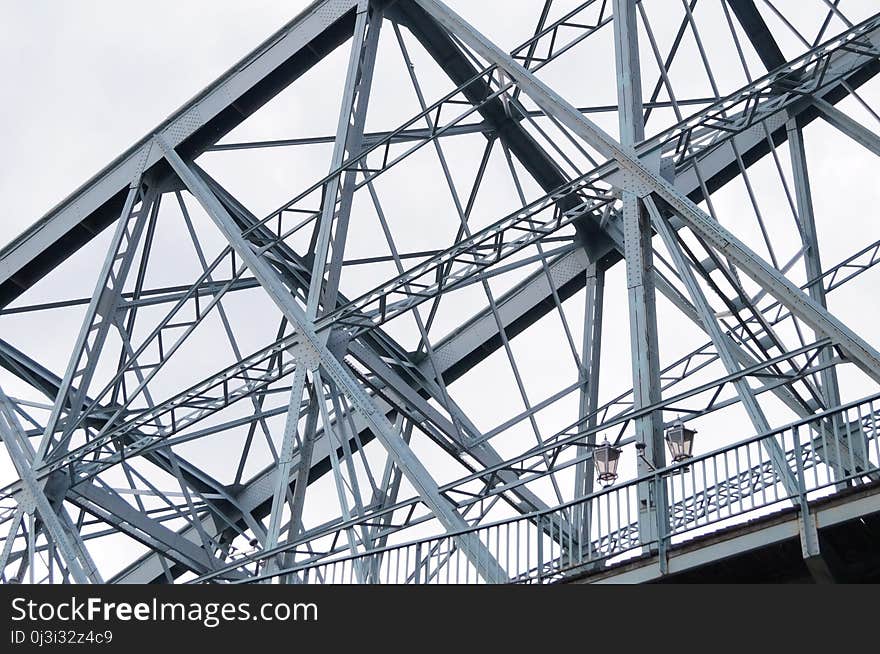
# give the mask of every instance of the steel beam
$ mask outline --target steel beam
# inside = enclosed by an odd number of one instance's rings
[[[452,414],[472,440],[480,441],[479,432],[449,398],[438,391],[431,390],[429,381],[438,373],[448,382],[452,379],[445,364],[446,356],[436,359],[439,368],[435,370],[429,357],[416,364],[408,353],[404,352],[379,331],[375,330],[363,338],[351,342],[350,346],[354,355],[368,370],[389,385],[402,400],[414,406],[420,406],[420,411],[450,440],[442,446],[453,451],[464,451],[484,467],[496,465],[503,460],[489,443],[481,442],[473,443],[461,438],[459,431],[421,398],[432,398]],[[242,225],[250,227],[256,219],[217,183],[210,183],[212,188],[227,208],[233,207],[243,220]],[[530,511],[548,508],[546,504],[535,495],[522,489],[513,492],[524,510]],[[405,381],[384,362],[383,358],[400,360],[400,370],[408,370],[414,366],[419,371],[411,381]],[[369,438],[372,434],[357,413],[354,417],[361,438]],[[302,268],[302,262],[294,252],[285,252],[296,268]],[[299,283],[307,286],[309,278],[304,274]],[[399,410],[392,401],[386,411]],[[340,302],[348,301],[343,297],[338,296]],[[407,373],[412,378],[414,370]],[[506,470],[501,476],[507,476]]]
[[[223,485],[199,468],[184,460],[178,460],[176,467],[171,464],[169,453],[164,448],[144,453],[144,458],[169,474],[178,477],[199,494],[211,494],[223,497],[223,504],[238,509],[234,498]],[[62,380],[42,366],[4,341],[0,340],[0,365],[8,370],[19,378],[51,399],[57,397]],[[106,425],[107,417],[115,414],[116,408],[97,405],[87,422],[88,426],[100,429]],[[223,511],[223,507],[215,505],[212,510],[219,512],[218,518],[221,522],[229,520]],[[93,405],[93,400],[86,394],[82,400],[83,408]],[[127,437],[132,440],[140,439],[141,435],[136,432]],[[248,526],[256,527],[256,521],[248,520]]]
[[[880,353],[839,320],[809,297],[725,228],[708,216],[658,173],[651,170],[639,159],[634,150],[624,147],[509,56],[444,5],[432,0],[415,0],[477,53],[507,72],[536,104],[606,156],[615,160],[625,170],[631,173],[643,188],[642,195],[654,193],[666,203],[690,229],[783,304],[807,325],[834,340],[859,368],[876,382],[880,382]]]
[[[640,200],[635,176],[627,175],[623,179],[622,196],[622,215],[629,313],[631,364],[635,410],[657,404],[661,399],[659,353],[655,299],[651,225]],[[620,139],[625,146],[631,148],[644,139],[644,129],[636,6],[636,0],[613,0],[614,34]],[[643,455],[637,458],[637,475],[642,477],[665,465],[662,414],[655,411],[635,420],[636,439],[639,446],[644,448]],[[639,486],[639,525],[642,541],[648,545],[658,540],[658,516],[666,516],[665,497],[654,497],[654,485],[646,483]]]
[[[746,34],[768,72],[785,64],[787,61],[766,23],[752,0],[721,0],[727,2],[746,33]]]
[[[822,269],[818,237],[816,229],[813,203],[802,130],[796,118],[787,123],[788,141],[793,177],[798,220],[804,249],[804,262],[808,279],[821,279]],[[835,368],[829,367],[820,372],[821,388],[826,408],[841,405],[841,398],[837,374]],[[855,463],[864,469],[867,458],[866,444],[863,437],[852,438],[848,433],[844,436],[840,425],[833,425],[831,430],[851,453]],[[807,293],[820,305],[827,308],[826,294],[824,284],[820,282],[807,285]],[[838,477],[847,477],[845,460],[836,460],[833,467]],[[822,351],[819,356],[820,364],[828,363],[830,356],[828,352]],[[825,105],[834,107],[817,98],[816,106]]]
[[[867,149],[875,155],[880,157],[880,136],[829,103],[820,98],[816,98],[813,103],[820,112],[823,119],[831,125]]]
[[[390,403],[398,412],[407,406],[411,406],[417,414],[410,418],[418,423],[417,417],[421,416],[442,432],[459,451],[476,460],[482,467],[489,468],[503,464],[503,459],[491,445],[483,440],[479,431],[457,407],[450,407],[451,399],[446,403],[447,410],[453,409],[454,417],[459,423],[461,431],[438,411],[422,395],[382,361],[380,357],[359,343],[352,343],[352,355],[362,363],[386,385],[391,394],[399,399]],[[537,507],[547,507],[546,503],[530,490],[525,488],[517,488],[510,493],[519,500],[518,510],[525,513],[543,509]],[[518,476],[513,470],[499,470],[497,484],[514,483]],[[557,526],[555,537],[570,542],[575,537],[570,533],[568,525]],[[428,397],[443,405],[438,393],[429,392]]]
[[[78,533],[74,530],[68,529],[44,492],[44,484],[35,477],[32,468],[34,454],[8,398],[0,388],[0,434],[12,462],[24,485],[24,490],[15,498],[18,503],[30,517],[36,512],[62,556],[73,579],[78,583],[101,583],[101,578]],[[32,546],[36,536],[32,524],[29,535],[29,542]],[[32,575],[34,564],[34,556],[30,552],[29,559]]]
[[[389,5],[386,11],[388,18],[406,26],[413,35],[437,63],[456,86],[462,87],[462,93],[477,109],[487,125],[493,129],[493,135],[487,134],[487,138],[495,136],[501,140],[529,174],[545,192],[551,192],[568,181],[560,167],[537,142],[521,121],[528,113],[519,103],[505,104],[498,96],[486,101],[494,92],[484,80],[478,77],[480,72],[459,46],[434,19],[415,2],[397,2]],[[612,247],[604,233],[591,220],[578,220],[575,225],[580,244],[587,249],[591,259],[596,259],[598,252]],[[573,195],[558,198],[560,209],[569,210],[579,202]]]
[[[57,446],[64,446],[77,424],[85,397],[106,338],[117,318],[116,311],[120,301],[120,295],[135,256],[141,235],[155,195],[142,195],[140,171],[137,171],[131,182],[125,203],[90,302],[51,413],[47,422],[45,432],[37,450],[35,461],[38,465],[43,461],[50,447],[55,446],[54,436],[63,412],[67,411],[67,420],[62,429],[62,434]],[[135,211],[134,206],[140,200],[140,210]]]
[[[281,519],[283,507],[289,487],[290,474],[293,464],[293,455],[295,446],[301,447],[304,441],[298,434],[298,426],[300,415],[300,407],[306,382],[307,367],[302,360],[297,363],[290,392],[287,416],[278,458],[276,465],[276,474],[270,519],[265,540],[266,549],[274,548],[277,544],[281,528]]]
[[[114,525],[123,532],[153,548],[159,548],[167,558],[180,563],[196,573],[202,573],[223,565],[223,561],[215,558],[202,547],[183,537],[177,532],[150,518],[127,502],[117,493],[90,482],[74,487],[70,494],[70,501],[109,524]]]
[[[459,451],[465,452],[482,466],[490,467],[503,461],[491,444],[481,441],[479,432],[449,398],[439,391],[435,391],[429,381],[438,373],[445,379],[448,372],[442,359],[437,362],[439,369],[435,370],[429,357],[416,367],[419,371],[411,381],[405,381],[384,362],[382,358],[399,360],[401,370],[408,370],[414,365],[409,354],[404,352],[376,329],[370,335],[352,342],[350,346],[357,359],[371,372],[390,386],[398,397],[419,409],[449,440],[441,445],[454,452]],[[208,181],[211,187],[227,208],[233,208],[242,220],[242,226],[252,227],[256,219],[217,183]],[[517,489],[512,492],[523,511],[541,510],[548,507],[540,498],[525,489]],[[421,397],[433,398],[453,415],[474,443],[462,438],[459,430],[445,419]],[[356,428],[363,440],[373,437],[365,422],[355,414]],[[287,250],[285,254],[296,269],[304,268],[303,263],[295,252]],[[310,281],[305,272],[299,282],[306,287]],[[393,402],[382,411],[400,410]],[[501,477],[505,479],[515,473],[502,470]],[[343,297],[338,296],[340,302],[348,301]],[[412,378],[414,370],[407,373]],[[324,438],[323,433],[316,438]]]
[[[582,385],[579,397],[578,423],[590,431],[597,426],[597,416],[601,355],[604,299],[604,286],[605,272],[594,263],[588,266],[586,273],[584,317],[584,324],[581,355],[580,380]],[[594,492],[594,459],[589,457],[575,467],[575,479],[574,498],[586,497]],[[589,543],[592,520],[591,503],[586,501],[582,511],[576,511],[574,521],[580,543]],[[595,444],[596,436],[592,434],[584,439],[584,444],[589,447]]]
[[[377,46],[383,18],[382,8],[372,5],[368,0],[359,0],[355,26],[330,168],[331,173],[340,168],[347,159],[360,153],[363,147],[364,128],[369,101]],[[336,306],[341,271],[356,177],[356,169],[352,168],[331,178],[325,186],[309,291],[306,315],[311,321],[316,318],[320,305],[332,308]]]
[[[650,215],[653,226],[662,239],[685,286],[708,332],[718,355],[728,373],[734,375],[740,371],[740,367],[730,350],[729,339],[718,324],[715,314],[698,283],[696,277],[681,248],[672,230],[651,197],[646,197],[644,201]],[[740,401],[757,434],[770,432],[770,425],[747,380],[740,378],[734,382]],[[776,441],[768,439],[763,442],[775,470],[790,497],[797,497],[799,488],[793,472],[788,465],[785,453]]]
[[[499,328],[500,329],[502,328],[500,324],[496,326]],[[633,174],[629,171],[626,173],[630,175]],[[551,283],[551,287],[552,289],[552,285]]]
[[[157,141],[167,160],[189,190],[196,198],[261,284],[267,293],[308,345],[314,358],[333,381],[344,391],[356,408],[366,419],[373,432],[396,462],[447,531],[454,532],[466,529],[467,524],[447,499],[440,494],[434,481],[424,466],[400,437],[346,368],[327,348],[320,337],[313,330],[303,310],[296,303],[266,259],[256,253],[249,242],[244,238],[231,217],[200,177],[192,171],[168,143],[157,135]],[[456,539],[468,558],[486,580],[495,583],[506,580],[506,574],[486,547],[472,534]]]

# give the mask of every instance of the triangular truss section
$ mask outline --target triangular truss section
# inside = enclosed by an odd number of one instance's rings
[[[876,274],[880,243],[857,243],[832,264],[820,258],[819,182],[810,176],[808,138],[818,120],[877,155],[880,149],[871,102],[880,55],[880,15],[845,16],[836,4],[818,2],[796,21],[812,40],[773,36],[783,15],[740,0],[701,10],[691,1],[661,20],[653,1],[582,2],[536,9],[527,39],[509,52],[477,28],[479,7],[465,19],[439,0],[325,0],[316,2],[0,252],[0,325],[19,321],[0,344],[0,426],[9,476],[2,485],[0,571],[5,581],[367,583],[540,582],[607,568],[634,555],[660,553],[700,532],[793,505],[807,512],[809,499],[880,478],[876,411],[880,364],[876,335],[848,324],[829,309],[828,294]],[[271,99],[297,93],[297,80],[310,72],[337,80],[335,133],[289,124],[280,137],[252,138],[279,123]],[[22,325],[50,320],[54,310],[79,326],[63,355],[33,346]],[[615,62],[613,86],[591,94],[585,63],[599,51]],[[57,284],[60,273],[99,244],[102,263],[94,277]],[[133,553],[123,566],[104,563],[108,537]],[[407,95],[389,120],[376,89]],[[237,195],[236,175],[255,181],[257,201]],[[814,532],[802,530],[805,557],[821,557]],[[580,74],[576,92],[563,87]]]

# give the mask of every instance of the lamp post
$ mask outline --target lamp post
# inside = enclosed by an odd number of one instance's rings
[[[694,436],[697,432],[686,427],[683,422],[679,419],[668,428],[665,435],[665,439],[674,463],[679,463],[692,457],[692,452]]]
[[[598,480],[604,485],[611,485],[618,477],[617,470],[621,449],[611,446],[606,437],[602,444],[595,447],[594,454],[594,458]]]

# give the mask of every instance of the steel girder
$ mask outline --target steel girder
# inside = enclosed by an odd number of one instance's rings
[[[519,127],[519,120],[511,119],[509,115],[503,114],[493,114],[493,109],[497,109],[496,104],[501,104],[497,99],[481,107],[484,118],[502,138],[506,139],[512,150],[520,147],[520,152],[514,152],[527,167],[531,166],[528,171],[540,182],[542,177],[547,178],[547,171],[553,171],[555,167],[552,160],[538,147],[537,148],[521,135],[527,133]],[[577,270],[566,283],[554,284],[547,282],[547,275],[537,275],[521,287],[508,294],[503,300],[503,306],[512,308],[513,319],[509,322],[514,330],[520,329],[538,318],[546,308],[541,306],[541,301],[530,299],[523,301],[522,292],[536,286],[544,285],[545,289],[537,289],[538,297],[543,293],[546,299],[547,292],[556,293],[562,297],[566,297],[575,291],[580,282]],[[701,184],[691,184],[693,191],[685,192],[681,189],[682,183],[682,178],[686,178],[689,162],[685,161],[680,164],[681,176],[676,175],[674,179],[676,188],[685,195],[692,195],[696,198],[702,193],[704,188],[716,188],[725,181],[725,175],[729,175],[732,168],[735,164],[729,157],[725,165],[723,156],[715,156],[724,151],[724,145],[720,147],[710,148],[708,154],[703,155],[703,162],[711,158],[713,162],[710,168],[714,165],[716,172],[707,180],[700,180]],[[604,264],[612,263],[619,254],[621,242],[619,236],[615,244],[615,238],[608,238],[605,230],[599,228],[594,220],[579,220],[576,224],[582,242],[599,250],[590,250],[591,256],[595,259],[600,257],[603,248],[607,248]],[[400,20],[412,28],[414,34],[420,34],[419,39],[425,44],[432,44],[445,39],[446,42],[436,47],[445,47],[452,46],[460,54],[457,47],[442,30],[438,30],[435,20],[425,20],[426,13],[415,4],[402,4],[410,15]],[[0,254],[3,260],[4,270],[15,270],[11,275],[3,280],[15,279],[15,283],[27,285],[27,270],[23,277],[19,270],[25,269],[34,262],[29,262],[19,266],[15,256],[20,256],[22,243],[33,238],[38,240],[44,236],[34,236],[30,232],[26,237],[18,239],[6,252]],[[817,115],[815,105],[819,105],[819,113],[826,117],[831,115],[830,105],[826,103],[822,106],[818,104],[825,101],[813,99],[813,104],[805,102],[800,106],[794,105],[787,107],[783,113],[799,117],[803,124],[811,120]],[[564,264],[576,268],[582,261],[585,267],[590,264],[581,252],[572,252],[550,263],[550,279],[565,281],[565,277],[571,270],[560,272]],[[477,361],[472,357],[475,348],[461,357],[450,357],[442,356],[437,358],[442,362],[443,372],[448,373],[450,378],[454,378],[456,372],[463,371],[470,361]],[[784,130],[782,127],[770,130],[771,137],[765,138],[761,136],[753,138],[754,144],[745,152],[752,153],[752,157],[746,157],[746,163],[749,164],[757,159],[756,152],[760,152],[762,148],[768,148],[767,140],[777,140],[779,134],[783,134]],[[461,343],[462,335],[474,342],[473,332],[467,333],[469,329],[478,323],[481,318],[477,317],[471,324],[469,328],[458,332],[437,347],[441,348],[458,347]],[[876,72],[874,64],[866,64],[858,67],[849,78],[850,85],[854,86],[868,78]],[[829,100],[835,101],[844,95],[847,91],[839,86],[833,86],[822,90],[822,93],[816,95],[827,95]],[[562,211],[569,211],[576,206],[572,194],[567,194],[556,199]],[[165,145],[166,153],[175,149],[181,153],[186,153],[189,146],[182,143],[175,146],[170,139]],[[341,30],[341,24],[354,18],[353,11],[350,16],[345,13],[338,17],[332,29]],[[648,173],[647,178],[651,183],[656,183],[660,191],[668,191],[664,186],[664,180]],[[498,330],[496,324],[495,335],[492,336],[491,324],[488,330],[476,338],[485,338],[488,334],[487,342],[497,338]],[[365,349],[361,349],[361,361],[376,355]],[[476,99],[475,102],[483,101],[488,93],[488,89],[484,89],[476,96],[483,96]],[[584,237],[584,224],[591,229],[592,238]],[[741,137],[746,136],[755,137],[753,132],[746,134],[745,132],[734,137],[734,142]],[[148,147],[145,160],[148,164],[152,156]],[[775,117],[771,117],[764,120],[773,127]],[[308,10],[298,19],[294,22],[307,19]],[[855,340],[850,345],[857,349],[862,345]],[[853,58],[864,57],[864,53],[853,53]],[[57,223],[64,222],[60,219],[54,218],[49,223]],[[403,390],[406,394],[406,386],[401,386],[398,381],[398,390]],[[699,316],[696,322],[705,322],[705,316]],[[678,196],[674,194],[670,196],[673,200],[681,200]],[[430,374],[425,363],[421,363],[426,373]],[[61,252],[61,248],[52,248],[59,251],[54,253],[57,257]],[[413,13],[418,14],[420,12],[425,15],[413,18]],[[666,293],[674,293],[674,289],[667,288]],[[386,377],[383,381],[386,385],[391,377]],[[561,184],[557,184],[546,190],[554,189]],[[737,17],[742,21],[744,20],[738,12]],[[174,130],[166,130],[166,136]],[[78,399],[74,404],[78,407],[80,403]],[[508,331],[506,324],[501,323],[505,327],[504,331]],[[870,350],[866,348],[867,355],[871,354]],[[161,450],[154,450],[147,453],[159,452]],[[843,336],[849,336],[844,329]],[[505,312],[505,322],[509,314]],[[682,208],[689,209],[685,203]],[[443,37],[438,39],[438,32]],[[681,222],[674,226],[681,227]],[[771,279],[773,271],[769,271]],[[696,315],[692,307],[690,311]],[[459,73],[459,77],[466,73]],[[742,140],[748,144],[746,138]],[[747,360],[740,360],[744,364]],[[3,288],[12,288],[7,285]],[[518,307],[513,305],[521,303]],[[448,57],[443,61],[449,61]],[[455,79],[455,75],[449,75]],[[624,159],[618,159],[623,163]],[[448,350],[444,350],[444,356]],[[409,396],[411,400],[416,398]],[[518,143],[525,143],[519,146]],[[484,466],[487,462],[482,462]],[[780,140],[786,137],[782,136]],[[591,136],[595,136],[594,132]]]
[[[493,333],[497,333],[497,329],[488,316],[484,318],[477,318],[445,342],[441,342],[437,347],[438,359],[445,377],[450,381],[456,377],[457,368],[467,361],[468,354],[460,359],[447,353],[449,348],[456,348],[459,341],[466,339],[472,342],[473,352],[479,352],[482,358],[486,346],[492,347]],[[543,274],[535,274],[533,282],[523,285],[527,291],[531,286],[543,287],[543,292],[525,302],[518,297],[524,294],[522,290],[513,291],[499,301],[499,308],[503,317],[507,320],[509,306],[516,300],[516,305],[522,303],[528,312],[518,320],[514,319],[504,325],[511,334],[520,330],[524,320],[530,321],[542,315],[547,306],[546,299],[550,292],[550,286]],[[581,266],[587,266],[587,261],[582,253],[573,253],[551,263],[551,273],[562,295],[566,297],[573,291],[571,280],[579,281],[578,273]],[[737,143],[741,148],[745,142],[748,153],[766,146],[766,141],[752,131],[742,136],[748,136],[753,140],[739,139]],[[471,334],[481,322],[486,323],[486,331],[489,335],[486,341],[471,340]],[[708,168],[720,176],[733,164],[713,162]],[[712,187],[716,185],[716,174],[707,180],[707,186]],[[697,196],[702,191],[698,186],[688,193]],[[741,363],[748,365],[754,360],[740,357]],[[723,148],[710,152],[728,154]],[[794,402],[794,408],[804,410],[802,406]],[[369,439],[369,432],[365,432],[364,437]],[[474,69],[470,67],[467,72],[472,73]]]
[[[185,156],[194,157],[234,128],[349,37],[353,29],[356,0],[317,0],[167,119],[4,248],[0,256],[0,303],[5,306],[117,218],[123,206],[129,183],[137,170],[149,170],[163,158],[152,146],[153,135],[161,132],[173,147],[179,147]]]

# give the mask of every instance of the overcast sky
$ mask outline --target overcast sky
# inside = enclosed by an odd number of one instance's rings
[[[107,0],[0,0],[0,69],[5,91],[0,108],[0,197],[2,204],[0,243],[8,242],[300,11],[307,2],[272,0],[156,0],[136,3]],[[806,135],[825,265],[833,264],[880,236],[875,210],[880,203],[874,156],[819,122]],[[433,151],[428,148],[377,186],[406,251],[447,247],[458,224]],[[205,157],[205,164],[260,217],[328,171],[330,146],[319,146],[296,154],[280,150]],[[342,47],[227,139],[326,135],[333,132],[348,47]],[[531,401],[538,402],[576,378],[559,319],[553,313],[513,343]],[[541,76],[576,105],[615,102],[613,57],[608,30]],[[481,429],[488,430],[524,409],[520,394],[503,353],[499,349],[482,368],[453,386],[453,394]],[[367,129],[392,129],[419,110],[390,28],[385,26]],[[82,316],[77,310],[38,322],[19,318],[0,318],[4,336],[61,374]],[[628,323],[624,271],[619,265],[609,274],[602,396],[607,399],[630,387]],[[543,3],[533,0],[470,2],[449,3],[507,49],[529,37]],[[773,162],[769,159],[754,168],[753,186],[786,259],[797,250],[792,218]],[[831,307],[876,346],[880,346],[875,270],[834,295]],[[697,13],[723,95],[746,82],[720,16]],[[722,221],[759,251],[763,247],[746,188],[737,182],[718,194],[715,207]],[[488,224],[520,205],[498,151],[473,219],[476,225]],[[40,299],[87,295],[100,262],[100,238],[92,254],[70,259],[68,279],[47,279],[46,290],[33,290]],[[661,363],[667,363],[707,338],[660,300]],[[354,207],[352,251],[366,257],[385,247],[363,192]],[[465,189],[467,176],[473,174],[485,141],[479,136],[448,143],[453,177]],[[676,87],[696,96],[712,93],[693,43],[687,43],[685,64],[674,70]],[[448,331],[486,304],[477,284],[438,317],[439,333]],[[825,14],[822,1],[776,2],[812,39]],[[679,3],[671,0],[647,3],[663,49],[681,18]],[[752,433],[742,422],[708,422],[699,451],[709,449]],[[181,283],[187,255],[171,237],[155,282]],[[411,52],[431,103],[450,89],[423,52]],[[572,395],[541,423],[548,432],[575,419],[576,401]],[[580,292],[564,306],[579,344],[583,303]],[[524,424],[513,438],[498,447],[512,454],[535,442]],[[240,329],[256,343],[277,325],[252,319]],[[871,390],[859,373],[848,374],[845,398],[859,397]],[[654,84],[649,44],[641,37],[645,88]],[[880,126],[867,110],[850,100],[844,107],[875,130]],[[374,280],[368,274],[345,280],[351,292],[366,290]],[[871,1],[843,1],[857,20],[870,11]],[[787,54],[799,53],[798,40],[780,30],[780,43]],[[616,114],[593,116],[605,128],[616,134]],[[877,82],[864,88],[864,98],[876,108]],[[204,362],[205,346],[190,361],[216,369],[218,361]],[[498,294],[516,281],[509,277],[492,282]],[[43,332],[50,323],[57,337],[47,340]],[[401,328],[400,337],[412,338],[414,327]],[[746,57],[755,66],[756,56],[747,46]],[[704,11],[718,12],[714,0]],[[452,467],[439,474],[458,474]]]

